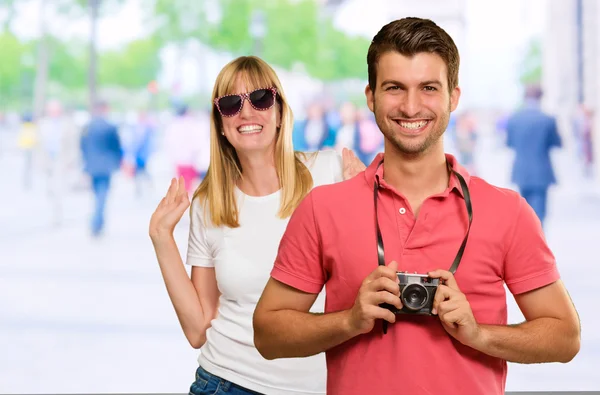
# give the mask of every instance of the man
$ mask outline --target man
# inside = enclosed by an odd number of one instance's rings
[[[471,177],[452,155],[445,155],[442,138],[451,113],[457,107],[460,95],[458,84],[459,54],[450,36],[430,20],[407,18],[385,25],[373,40],[367,56],[369,79],[365,97],[385,138],[384,150],[362,174],[336,185],[315,188],[293,214],[281,242],[274,268],[254,315],[255,346],[266,359],[309,356],[326,351],[328,371],[328,394],[503,394],[508,361],[520,363],[569,362],[579,351],[580,331],[577,314],[560,279],[553,256],[544,239],[540,223],[528,204],[515,192],[491,186],[479,178]],[[441,280],[432,305],[435,315],[393,314],[388,307],[402,308],[397,270],[423,274]],[[523,324],[507,326],[506,283],[527,320]],[[317,316],[308,312],[322,286],[326,288],[326,313]],[[467,243],[455,276],[449,270],[469,227],[470,211],[473,217]],[[378,245],[376,223],[381,231],[382,243]],[[384,266],[377,262],[380,249]]]
[[[95,105],[93,117],[88,125],[83,132],[81,140],[81,147],[85,170],[90,176],[95,198],[95,208],[91,223],[91,234],[95,237],[101,235],[105,224],[105,210],[106,202],[110,187],[111,175],[120,168],[123,152],[120,140],[116,126],[108,121],[108,104],[104,102],[100,102]]]
[[[548,191],[550,185],[557,183],[550,157],[550,150],[554,147],[561,147],[562,143],[558,133],[556,119],[544,113],[540,107],[542,92],[538,86],[531,86],[526,89],[524,107],[511,116],[507,124],[507,145],[515,150],[515,160],[512,173],[512,180],[518,187],[521,194],[535,211],[543,225],[546,215]]]

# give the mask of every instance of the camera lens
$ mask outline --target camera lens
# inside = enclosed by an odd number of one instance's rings
[[[428,294],[426,288],[422,284],[414,283],[408,285],[403,289],[402,296],[402,302],[405,307],[410,310],[414,311],[418,311],[426,305],[428,298]]]

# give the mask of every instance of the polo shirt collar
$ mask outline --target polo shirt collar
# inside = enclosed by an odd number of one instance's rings
[[[364,172],[365,179],[370,186],[374,185],[376,175],[378,175],[380,180],[383,180],[383,166],[378,166],[384,157],[384,153],[379,153],[374,159]],[[461,166],[453,155],[446,153],[445,155],[448,166],[454,170],[462,176],[463,176],[468,186],[470,181],[470,174],[462,165]],[[457,191],[464,199],[464,197],[460,183],[455,174],[452,173],[449,181],[449,188],[443,194],[445,197],[451,191]]]

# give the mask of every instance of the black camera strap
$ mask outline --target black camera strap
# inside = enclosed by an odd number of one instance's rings
[[[450,167],[450,171],[458,178],[463,193],[469,221],[467,231],[457,254],[449,270],[453,274],[455,273],[461,261],[471,228],[472,218],[473,216],[471,199],[468,187],[466,182],[462,175]],[[380,182],[379,177],[376,173],[374,184],[374,197],[375,219],[377,239],[378,265],[385,266],[384,248],[382,236],[378,221],[378,212],[377,208],[378,204],[378,191],[380,187]],[[387,321],[383,320],[383,333],[387,333]],[[383,158],[378,165],[376,171],[383,163]]]

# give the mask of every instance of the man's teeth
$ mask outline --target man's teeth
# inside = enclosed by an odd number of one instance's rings
[[[249,125],[247,126],[242,126],[238,128],[238,131],[242,134],[248,134],[257,133],[261,131],[262,130],[262,126],[258,125]]]
[[[409,129],[416,129],[414,130],[421,128],[426,125],[428,121],[409,122],[405,122],[399,121],[398,123],[403,127]]]

